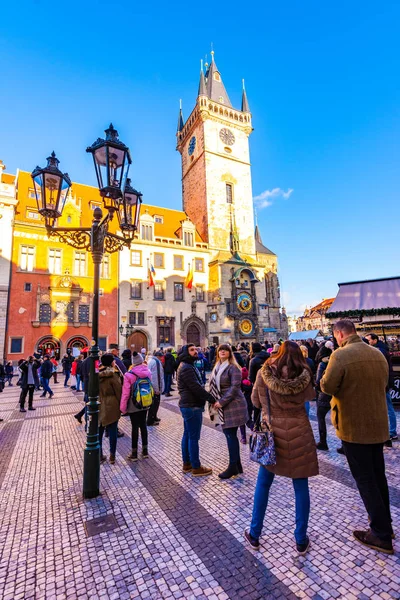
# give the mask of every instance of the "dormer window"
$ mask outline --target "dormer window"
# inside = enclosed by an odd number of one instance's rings
[[[219,72],[216,71],[214,74],[214,80],[219,82],[220,80],[221,82],[221,78]]]
[[[192,247],[194,246],[194,236],[193,232],[185,231],[184,232],[184,245]]]
[[[153,226],[150,224],[142,224],[141,227],[141,236],[142,240],[151,241],[153,240]]]

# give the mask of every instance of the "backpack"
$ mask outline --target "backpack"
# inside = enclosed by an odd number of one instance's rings
[[[132,388],[132,393],[131,397],[134,405],[137,409],[141,410],[146,409],[150,407],[153,401],[154,390],[150,380],[148,377],[142,378],[138,377],[135,382],[134,386]]]

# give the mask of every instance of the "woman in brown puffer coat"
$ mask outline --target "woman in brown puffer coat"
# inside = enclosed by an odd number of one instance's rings
[[[298,552],[303,556],[309,548],[309,540],[307,533],[310,505],[308,478],[318,474],[318,463],[314,438],[305,408],[305,403],[313,398],[315,394],[312,385],[312,374],[297,344],[290,341],[285,341],[276,356],[267,360],[258,374],[252,395],[252,402],[258,408],[262,408],[262,418],[268,422],[268,394],[270,399],[271,426],[274,435],[276,454],[276,465],[266,467],[260,466],[255,493],[251,527],[245,531],[245,538],[253,549],[258,549],[261,532],[268,502],[269,491],[275,475],[292,478],[295,493],[296,507],[296,520],[295,539]]]

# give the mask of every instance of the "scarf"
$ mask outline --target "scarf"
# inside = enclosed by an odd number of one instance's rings
[[[222,395],[221,390],[220,384],[222,375],[225,371],[230,365],[228,359],[221,364],[216,366],[211,376],[210,381],[210,387],[209,389],[210,393],[216,401],[219,401]],[[218,411],[218,415],[220,423],[224,425],[224,417],[223,410],[221,407]],[[215,413],[215,408],[213,412]],[[210,415],[211,417],[211,410]]]

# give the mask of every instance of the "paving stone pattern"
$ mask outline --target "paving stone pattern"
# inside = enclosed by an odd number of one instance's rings
[[[0,425],[0,596],[2,600],[61,599],[200,598],[212,600],[282,598],[342,599],[351,600],[400,599],[400,553],[389,556],[367,549],[353,541],[352,529],[367,527],[366,514],[348,470],[345,458],[335,452],[340,443],[329,426],[329,453],[320,454],[320,476],[310,479],[312,507],[309,531],[312,545],[307,557],[297,557],[294,544],[294,496],[291,480],[276,478],[272,487],[259,553],[255,553],[244,545],[243,530],[249,523],[258,467],[248,459],[248,447],[241,446],[244,475],[223,483],[216,475],[228,465],[225,437],[206,418],[200,445],[202,462],[215,470],[210,478],[194,478],[181,472],[180,442],[182,425],[176,398],[163,401],[160,411],[161,425],[149,431],[150,459],[131,463],[125,460],[130,448],[130,419],[121,418],[120,427],[126,435],[118,440],[116,465],[105,463],[101,468],[101,497],[86,501],[82,499],[82,474],[85,431],[71,416],[82,407],[82,396],[58,384],[52,401],[35,396],[35,412],[18,413],[19,388],[6,388],[0,396],[0,416],[5,420]],[[400,443],[395,443],[394,448],[385,450],[388,479],[391,489],[394,530],[400,535]],[[109,515],[115,519],[115,528],[90,537],[86,534],[85,523]],[[312,406],[311,423],[316,431],[315,410]],[[105,439],[104,450],[108,455],[108,443]]]

